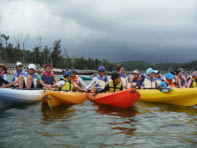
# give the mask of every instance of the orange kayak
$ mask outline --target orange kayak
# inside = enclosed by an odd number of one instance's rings
[[[43,102],[47,102],[49,106],[53,106],[54,107],[58,106],[62,104],[66,104],[70,105],[79,104],[83,102],[87,99],[87,93],[79,92],[72,92],[56,91],[46,91],[42,94],[42,98],[41,96]]]
[[[88,94],[88,99],[95,102],[95,103],[99,104],[103,104],[116,107],[121,108],[128,108],[135,104],[138,99],[139,99],[140,95],[135,89],[128,89],[126,90],[125,90],[113,93],[100,93],[95,96],[93,95],[95,94]]]

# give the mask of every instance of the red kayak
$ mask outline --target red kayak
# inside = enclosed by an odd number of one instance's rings
[[[94,102],[99,104],[103,104],[116,107],[121,108],[126,108],[130,107],[134,104],[135,104],[138,99],[139,99],[140,95],[135,89],[129,89],[125,90],[113,93],[100,93],[95,96],[92,95],[94,94],[89,94],[88,97],[89,100],[94,101]]]

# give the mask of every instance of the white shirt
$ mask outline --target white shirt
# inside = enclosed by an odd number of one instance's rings
[[[89,89],[93,87],[97,84],[99,84],[99,79],[96,77],[93,78],[93,79],[86,88]],[[106,85],[109,83],[107,79]],[[101,77],[104,79],[105,77],[106,76]]]

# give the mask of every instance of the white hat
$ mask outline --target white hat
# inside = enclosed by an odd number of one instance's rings
[[[34,64],[29,64],[28,67],[28,69],[32,69],[36,70],[36,65]]]
[[[22,66],[24,65],[20,62],[17,62],[16,64],[17,68],[18,66]]]

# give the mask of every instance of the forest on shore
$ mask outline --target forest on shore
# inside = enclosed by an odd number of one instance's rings
[[[117,65],[119,64],[124,66],[126,70],[130,71],[136,69],[145,71],[144,70],[149,67],[160,70],[165,71],[172,71],[180,67],[188,71],[191,71],[196,70],[197,66],[197,60],[189,61],[191,62],[179,63],[168,63],[152,64],[148,62],[142,61],[127,61],[115,63],[111,62],[106,59],[100,59],[84,58],[83,56],[79,57],[69,57],[67,49],[62,49],[61,44],[61,40],[56,40],[52,43],[51,47],[46,46],[42,47],[38,45],[35,45],[32,50],[26,49],[25,48],[25,42],[16,41],[15,45],[14,43],[9,42],[10,36],[1,33],[0,38],[0,61],[4,63],[14,63],[18,61],[20,61],[24,63],[32,63],[39,64],[42,66],[47,63],[51,63],[53,67],[58,68],[63,68],[61,69],[69,68],[82,69],[80,70],[87,69],[95,70],[97,69],[99,65],[103,65],[109,71],[117,70],[116,69]]]

